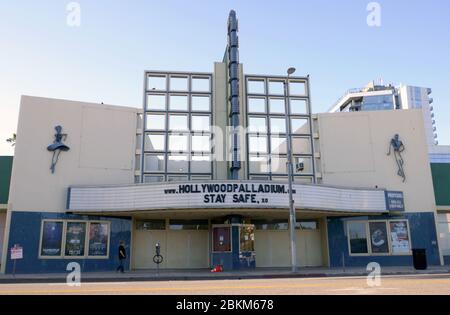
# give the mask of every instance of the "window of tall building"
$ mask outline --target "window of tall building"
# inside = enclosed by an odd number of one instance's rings
[[[294,180],[301,183],[313,183],[314,174],[312,141],[310,121],[311,117],[309,99],[307,92],[307,79],[290,78],[286,105],[284,79],[279,77],[255,76],[246,76],[247,122],[247,132],[248,178],[267,178],[271,180],[287,180],[287,141],[291,141],[294,167]],[[289,119],[286,123],[286,113]]]
[[[148,72],[146,78],[146,96],[144,106],[145,134],[143,138],[144,144],[142,176],[144,182],[176,181],[210,179],[212,178],[212,137],[211,133],[212,117],[212,74],[188,73]]]
[[[362,106],[362,110],[365,111],[388,110],[393,110],[394,108],[394,104],[393,95],[391,94],[389,95],[365,96],[363,99]]]

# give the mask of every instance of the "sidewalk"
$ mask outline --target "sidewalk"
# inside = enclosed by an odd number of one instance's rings
[[[248,271],[227,271],[219,273],[212,273],[209,269],[195,270],[161,270],[159,273],[155,270],[146,270],[130,271],[123,274],[112,272],[90,272],[82,273],[81,278],[81,282],[120,282],[143,281],[172,281],[195,280],[218,280],[241,279],[257,279],[280,278],[335,277],[367,276],[369,272],[364,268],[359,267],[357,268],[347,268],[344,270],[341,268],[300,268],[297,273],[293,273],[287,268],[264,268]],[[19,274],[14,276],[10,274],[0,274],[0,283],[65,283],[68,273],[55,273],[51,274]],[[415,275],[419,274],[426,275],[450,273],[450,266],[434,266],[424,270],[416,270],[412,267],[382,267],[381,275]]]

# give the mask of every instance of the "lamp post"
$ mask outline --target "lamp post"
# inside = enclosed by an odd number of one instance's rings
[[[294,73],[297,70],[291,66],[287,71],[287,77],[284,83],[285,111],[286,134],[287,148],[287,165],[288,171],[289,201],[289,214],[290,236],[291,259],[292,273],[297,271],[296,243],[296,235],[295,231],[296,219],[295,206],[294,206],[292,182],[293,173],[292,152],[291,141],[290,136],[290,130],[289,108],[288,91],[288,87],[290,75]]]

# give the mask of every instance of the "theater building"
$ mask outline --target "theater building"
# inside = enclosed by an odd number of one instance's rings
[[[16,273],[65,272],[68,262],[79,262],[83,271],[104,271],[116,269],[118,243],[124,240],[129,254],[126,265],[129,270],[155,269],[155,244],[159,242],[163,259],[161,269],[200,269],[222,264],[225,270],[290,266],[289,211],[289,193],[287,165],[287,142],[291,142],[294,165],[293,196],[296,213],[296,249],[298,265],[304,267],[364,266],[373,260],[384,266],[412,266],[412,249],[426,249],[428,265],[440,265],[445,261],[440,251],[437,231],[438,221],[423,115],[420,109],[389,111],[326,113],[312,114],[309,76],[248,75],[238,59],[235,16],[231,14],[228,26],[229,40],[224,60],[214,64],[212,73],[145,71],[142,109],[28,96],[22,96],[5,227],[5,244],[2,257],[2,272],[12,273],[14,265],[9,250],[15,246],[23,249],[23,259],[16,261]]]

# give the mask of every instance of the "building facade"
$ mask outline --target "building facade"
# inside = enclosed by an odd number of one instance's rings
[[[291,143],[294,167],[293,194],[297,220],[295,224],[297,262],[300,267],[318,267],[363,266],[374,261],[384,266],[412,266],[412,249],[425,249],[430,266],[444,263],[437,232],[438,220],[423,115],[421,109],[312,114],[309,76],[245,75],[243,64],[238,61],[237,21],[232,11],[228,25],[228,43],[224,61],[214,63],[212,73],[145,71],[142,109],[26,96],[22,96],[6,221],[1,272],[11,273],[15,264],[8,250],[14,247],[23,249],[23,259],[16,261],[16,273],[65,272],[68,262],[78,261],[83,271],[114,270],[118,263],[117,250],[120,241],[124,241],[129,255],[125,266],[130,269],[156,269],[155,245],[159,244],[163,259],[159,267],[169,269],[199,269],[222,265],[227,270],[290,266],[288,159],[287,143]]]
[[[450,211],[448,197],[450,195],[448,177],[449,179],[450,161],[450,146],[446,145],[439,145],[437,137],[435,117],[433,105],[434,101],[430,95],[432,91],[428,88],[402,85],[395,87],[391,85],[376,84],[372,82],[362,89],[352,89],[348,91],[331,107],[330,112],[348,112],[369,111],[417,109],[422,111],[428,148],[429,161],[431,166],[436,199],[437,209],[439,224],[439,233],[440,247],[444,256],[445,262],[449,264],[450,244],[450,222],[449,215]]]
[[[10,186],[10,182],[12,166],[13,156],[0,156],[0,265],[2,256],[4,239],[6,222],[6,216],[8,200]]]

